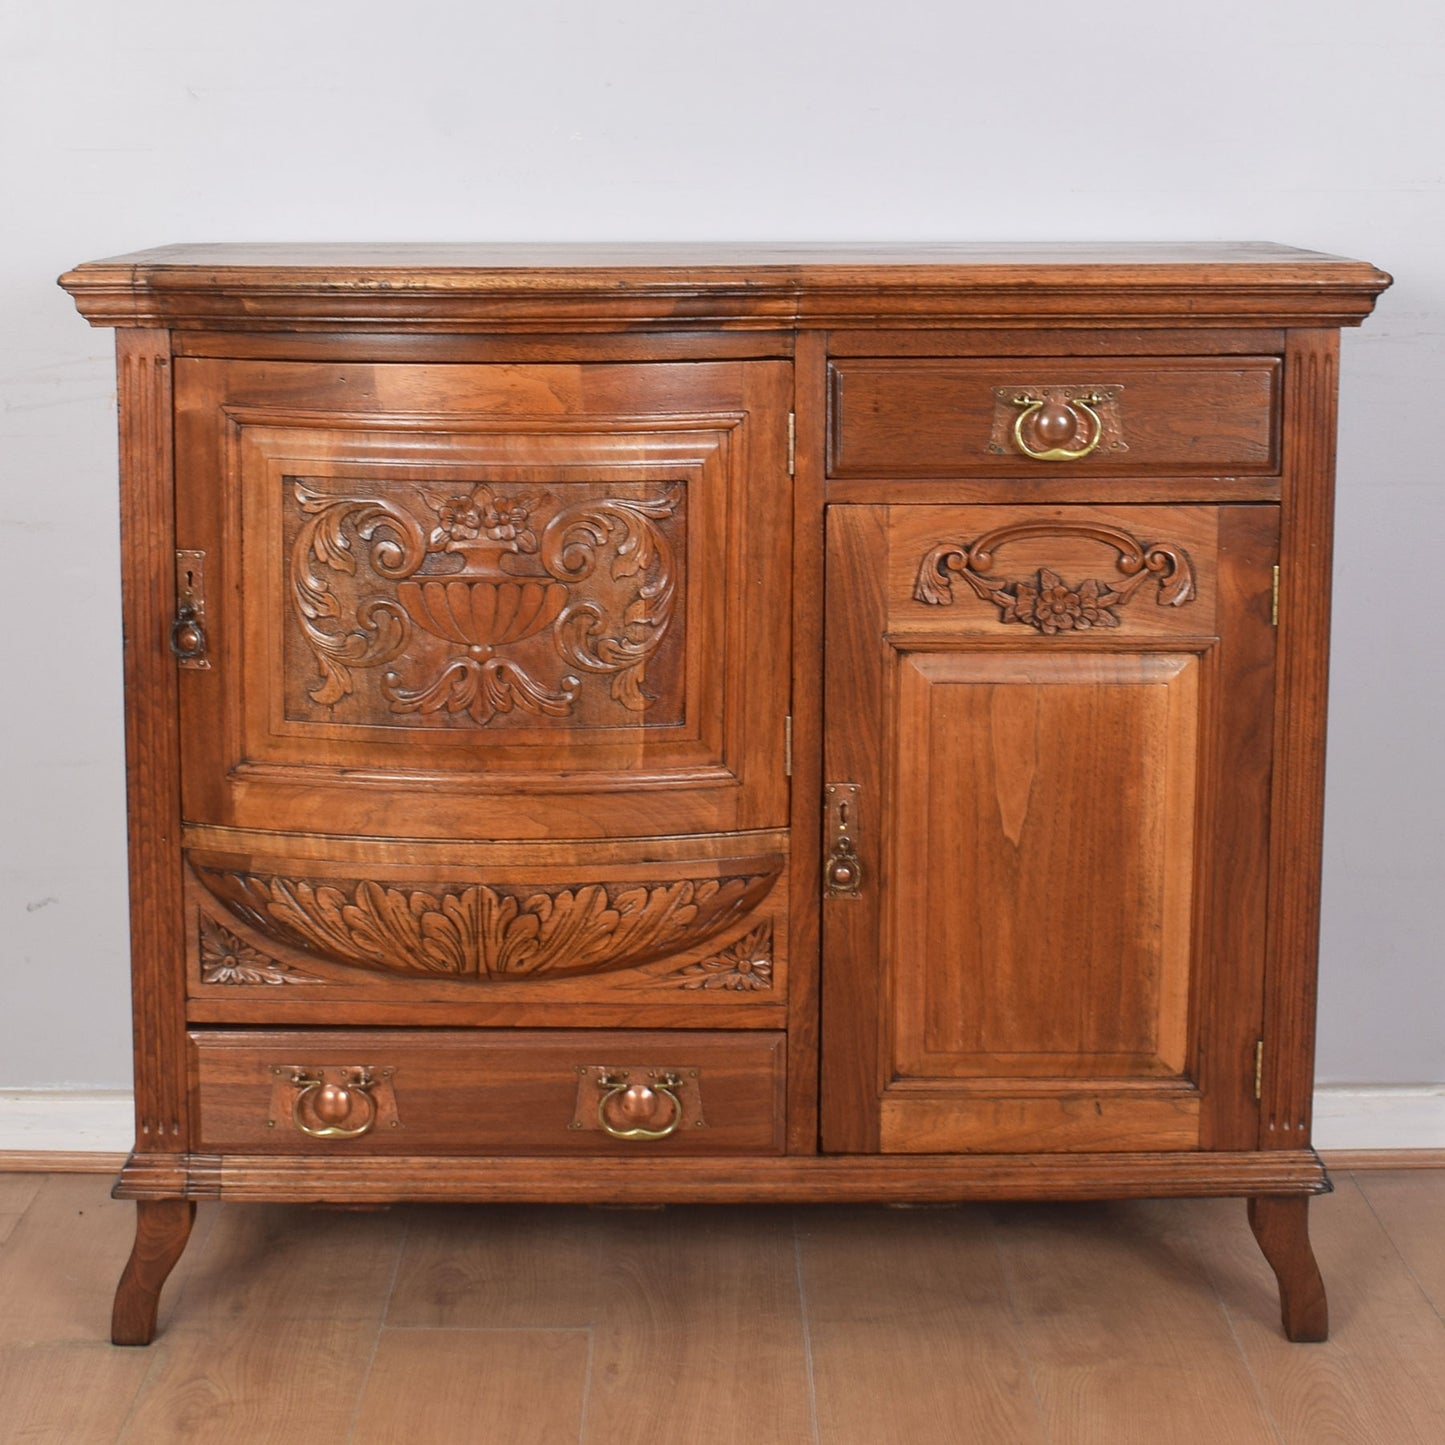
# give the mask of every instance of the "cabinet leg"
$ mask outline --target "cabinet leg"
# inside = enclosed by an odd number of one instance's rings
[[[1308,1236],[1308,1196],[1261,1196],[1248,1199],[1248,1220],[1253,1233],[1279,1284],[1283,1328],[1288,1339],[1295,1342],[1321,1342],[1328,1338],[1328,1306],[1322,1278]]]
[[[138,1201],[135,1243],[118,1286],[112,1316],[112,1342],[117,1345],[147,1345],[154,1339],[160,1291],[184,1250],[194,1222],[196,1206],[193,1200]]]

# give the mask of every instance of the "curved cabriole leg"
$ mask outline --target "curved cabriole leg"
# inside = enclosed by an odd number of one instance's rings
[[[154,1339],[160,1291],[184,1250],[194,1222],[196,1206],[192,1200],[137,1201],[137,1224],[134,1246],[118,1286],[112,1316],[112,1342],[117,1345],[147,1345]]]
[[[1323,1282],[1308,1236],[1308,1196],[1261,1196],[1248,1199],[1248,1218],[1251,1229],[1279,1284],[1283,1330],[1292,1342],[1321,1342],[1328,1338],[1328,1306]]]

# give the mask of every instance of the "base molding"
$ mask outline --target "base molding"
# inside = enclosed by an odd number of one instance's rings
[[[1252,1152],[1037,1155],[652,1157],[609,1155],[578,1157],[494,1157],[137,1154],[127,1163],[114,1195],[140,1201],[174,1198],[357,1204],[401,1202],[606,1204],[711,1203],[931,1203],[967,1200],[1080,1200],[1221,1196],[1309,1196],[1330,1189],[1323,1165],[1309,1149]]]

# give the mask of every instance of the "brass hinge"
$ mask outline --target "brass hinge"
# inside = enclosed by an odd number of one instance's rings
[[[795,475],[796,420],[796,414],[790,411],[788,418],[787,443],[787,469],[789,477]]]
[[[793,771],[793,719],[791,715],[786,715],[784,722],[784,768],[785,776],[791,778]]]
[[[1272,570],[1272,589],[1271,622],[1273,626],[1278,627],[1280,579],[1280,568],[1277,563]]]
[[[1254,1080],[1254,1097],[1258,1102],[1262,1097],[1263,1061],[1264,1055],[1264,1043],[1263,1039],[1256,1040],[1255,1053]]]

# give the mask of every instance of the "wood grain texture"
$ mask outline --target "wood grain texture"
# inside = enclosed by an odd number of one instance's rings
[[[813,661],[824,653],[824,558],[817,542],[823,509],[824,440],[826,421],[825,339],[811,332],[799,337],[794,373],[793,558],[791,740],[791,827],[797,840],[818,838],[822,810],[824,677]],[[820,1136],[819,1055],[821,1032],[821,919],[812,901],[821,895],[823,860],[819,850],[804,843],[790,851],[790,891],[795,900],[790,935],[792,958],[789,977],[787,1147],[790,1154],[812,1154],[818,1149]]]
[[[1075,487],[1090,485],[1095,474],[1265,472],[1276,469],[1276,401],[1280,366],[1274,358],[1111,360],[1106,364],[1042,355],[1037,357],[965,361],[861,359],[834,362],[830,368],[829,477],[834,478],[984,475],[1021,477],[1067,470]],[[1091,423],[1079,439],[1059,442],[1078,449],[1098,443],[1086,456],[1064,463],[1034,460],[1018,452],[1013,429],[1020,412],[1013,396],[1050,394],[1061,388],[1074,397],[1105,391],[1110,399],[1095,409],[1106,438],[1100,442]],[[1044,449],[1026,435],[1022,439],[1036,451]]]
[[[1445,1233],[1441,1227],[1441,1208],[1438,1196],[1438,1175],[1419,1169],[1375,1170],[1355,1175],[1355,1184],[1398,1251],[1405,1267],[1438,1314],[1445,1320]]]
[[[224,478],[223,486],[184,488],[176,525],[186,547],[206,552],[211,669],[186,671],[180,691],[186,736],[184,804],[188,821],[265,830],[442,839],[660,838],[783,826],[788,804],[782,752],[790,673],[789,570],[791,519],[786,474],[790,369],[780,362],[565,366],[319,366],[181,360],[176,447],[185,475]]]
[[[983,1441],[1040,1441],[1048,1438],[1031,1376],[1027,1326],[1013,1311],[997,1233],[985,1207],[954,1211],[821,1210],[797,1219],[801,1290],[806,1305],[819,1440],[831,1445],[917,1445],[921,1441],[967,1438]]]
[[[742,1210],[626,1215],[618,1217],[599,1267],[606,1314],[595,1330],[586,1438],[599,1442],[708,1440],[715,1445],[747,1445],[763,1439],[805,1441],[810,1435],[801,1303],[797,1293],[790,1219],[772,1210]],[[747,1348],[719,1349],[718,1339],[747,1340]]]
[[[1275,1274],[1280,1288],[1282,1320],[1286,1336],[1293,1342],[1323,1342],[1328,1336],[1328,1310],[1323,1282],[1307,1236],[1309,1199],[1256,1197],[1248,1201],[1248,1220],[1257,1242]]]
[[[176,1328],[155,1345],[153,1366],[122,1429],[114,1437],[120,1445],[254,1445],[259,1441],[292,1439],[298,1417],[308,1422],[307,1438],[319,1445],[340,1445],[346,1441],[375,1340],[375,1328],[345,1320],[318,1316],[301,1321],[275,1321],[263,1328],[238,1332],[234,1320],[206,1327]]]
[[[18,1348],[0,1348],[0,1400],[4,1400],[5,1432],[13,1445],[51,1445],[52,1441],[72,1445],[113,1445],[154,1362],[145,1352],[119,1351],[104,1343],[54,1342],[47,1340]]]
[[[404,1237],[387,1211],[364,1213],[299,1204],[242,1209],[209,1208],[201,1212],[212,1216],[207,1234],[187,1256],[182,1318],[188,1328],[222,1331],[228,1322],[241,1316],[265,1323],[304,1325],[307,1321],[334,1320],[374,1329],[380,1326]]]
[[[7,1172],[0,1174],[0,1245],[2,1245],[31,1204],[43,1181],[35,1175],[19,1175]]]
[[[1197,1234],[1200,1257],[1225,1308],[1233,1333],[1284,1445],[1302,1445],[1323,1440],[1346,1440],[1364,1445],[1429,1445],[1445,1436],[1445,1329],[1353,1180],[1340,1179],[1336,1193],[1311,1205],[1311,1231],[1324,1275],[1330,1282],[1331,1339],[1304,1349],[1290,1344],[1278,1330],[1273,1279],[1241,1220]],[[1432,1172],[1438,1190],[1442,1175]]]
[[[64,1284],[72,1259],[87,1268],[100,1220],[111,1215],[120,1252],[131,1211],[108,1201],[100,1179],[46,1180],[0,1257],[8,1316],[33,1327],[0,1340],[1,1434],[20,1445],[296,1440],[342,1445],[353,1438],[440,1441],[538,1439],[621,1445],[647,1440],[727,1441],[735,1408],[760,1441],[950,1445],[974,1439],[1022,1445],[1213,1440],[1266,1445],[1340,1440],[1375,1445],[1436,1445],[1445,1424],[1445,1326],[1422,1284],[1418,1247],[1432,1245],[1445,1196],[1445,1170],[1341,1178],[1339,1192],[1314,1205],[1316,1239],[1336,1297],[1335,1338],[1303,1349],[1279,1337],[1273,1282],[1234,1199],[910,1211],[842,1208],[644,1213],[584,1209],[407,1207],[368,1216],[294,1208],[205,1208],[182,1270],[200,1269],[205,1286],[177,1291],[177,1322],[150,1351],[114,1350],[92,1336],[105,1304],[103,1274],[88,1295]],[[619,1381],[641,1381],[639,1408],[651,1408],[655,1361],[675,1346],[689,1365],[700,1340],[724,1365],[657,1374],[674,1395],[657,1417],[674,1433],[663,1435],[626,1408],[596,1413],[584,1377],[589,1340],[596,1385],[603,1337]],[[1368,1203],[1356,1185],[1409,1188],[1397,1234],[1388,1197]],[[339,1230],[333,1246],[318,1248],[318,1220]]]
[[[379,1340],[356,1413],[348,1445],[396,1445],[400,1441],[461,1442],[496,1438],[499,1427],[510,1445],[555,1445],[580,1439],[592,1340],[582,1331],[421,1329],[384,1332]]]
[[[167,332],[140,328],[116,332],[120,424],[121,564],[126,705],[126,753],[134,1045],[138,1149],[157,1152],[184,1150],[188,1123],[184,1057],[180,1046],[185,1010],[178,975],[183,956],[179,887],[180,762],[176,668],[167,643],[176,608],[171,359]]]
[[[192,1200],[137,1201],[136,1232],[133,1248],[118,1285],[112,1311],[111,1338],[115,1345],[148,1345],[155,1335],[160,1293],[166,1281],[184,1251],[192,1230],[197,1206]]]
[[[1150,1445],[1163,1440],[1219,1440],[1251,1444],[1272,1438],[1270,1417],[1244,1361],[1234,1351],[1229,1327],[1201,1269],[1191,1239],[1178,1222],[1190,1207],[1140,1203],[1080,1208],[1032,1207],[994,1211],[996,1238],[1031,1363],[1031,1377],[1050,1440]],[[1133,1402],[1129,1416],[1122,1416],[1116,1404],[1125,1398]]]
[[[612,1154],[627,1158],[684,1155],[763,1155],[783,1152],[784,1035],[751,1031],[715,1032],[436,1031],[314,1030],[310,1031],[197,1031],[191,1035],[195,1056],[198,1139],[202,1148],[219,1153],[275,1152],[358,1162],[372,1155]],[[673,1074],[685,1109],[673,1133],[658,1139],[618,1139],[593,1126],[602,1101],[595,1075],[602,1068],[637,1082]],[[297,1073],[341,1087],[364,1070],[372,1081],[357,1108],[357,1137],[315,1137],[320,1120],[297,1113]]]
[[[1324,797],[1325,721],[1328,675],[1335,438],[1339,337],[1335,332],[1296,331],[1288,339],[1285,382],[1284,485],[1280,545],[1279,617],[1280,657],[1275,686],[1270,868],[1262,1082],[1259,1143],[1263,1148],[1298,1147],[1309,1143],[1312,1107]]]
[[[1152,1150],[1248,1144],[1255,1137],[1249,1059],[1261,1017],[1273,634],[1269,619],[1275,516],[1272,508],[931,507],[901,505],[830,510],[830,640],[828,745],[879,806],[859,808],[882,856],[860,898],[825,905],[848,931],[827,944],[824,1008],[846,1045],[823,1055],[826,1080],[850,1070],[849,1108],[875,1111],[885,1151]],[[882,1057],[865,1048],[881,1032]]]
[[[0,1250],[0,1299],[30,1298],[25,1311],[0,1311],[0,1351],[39,1343],[94,1342],[106,1338],[106,1323],[110,1316],[114,1281],[133,1244],[136,1217],[133,1208],[108,1200],[106,1182],[93,1176],[50,1175],[41,1177],[41,1185]]]
[[[857,785],[857,826],[852,831],[861,870],[861,885],[855,897],[825,897],[821,913],[822,958],[826,961],[821,1006],[821,1145],[830,1152],[875,1150],[878,1146],[877,1101],[889,1065],[883,1051],[887,993],[878,939],[886,850],[885,680],[891,657],[877,626],[887,606],[876,559],[887,550],[886,514],[882,508],[829,507],[826,519],[827,584],[825,638],[830,665],[825,669],[823,775],[826,783]]]
[[[270,245],[169,247],[82,265],[61,278],[84,315],[96,325],[306,330],[340,327],[367,330],[617,330],[640,326],[866,327],[974,323],[1035,326],[1088,320],[1105,328],[1206,323],[1282,325],[1310,318],[1320,325],[1359,324],[1390,278],[1359,262],[1264,243],[1214,245],[703,246]]]
[[[118,1193],[143,1202],[147,1311],[191,1200],[743,1202],[1227,1194],[1249,1197],[1299,1316],[1303,1203],[1327,1182],[1309,1141],[1336,327],[1360,322],[1390,278],[1364,263],[1276,246],[178,247],[90,264],[62,279],[89,320],[119,328],[138,1136]],[[664,1036],[724,1050],[723,1125],[642,1153],[592,1154],[603,1133],[576,1095],[597,1067],[687,1063],[635,1053]],[[204,656],[170,658],[177,548],[205,555]],[[390,1038],[400,1052],[385,1081],[279,1077],[324,1030],[327,1069],[373,1066],[332,1049]],[[584,1035],[622,1052],[573,1058],[560,1084],[542,1055]],[[820,896],[830,850],[861,880]],[[669,1095],[651,1084],[630,1103],[655,1126]],[[344,1141],[321,1124],[371,1118],[379,1125]],[[1279,561],[1279,630],[1269,626],[1269,572]],[[1263,1040],[1263,1102],[1254,1100],[1254,1046]],[[284,1131],[298,1106],[313,1135]],[[1047,393],[1016,413],[1016,388]]]
[[[326,1201],[340,1203],[433,1201],[569,1203],[952,1202],[967,1199],[1186,1197],[1198,1195],[1317,1194],[1327,1187],[1323,1169],[1313,1152],[1177,1152],[911,1156],[858,1155],[724,1158],[692,1157],[544,1157],[378,1156],[194,1155],[183,1181],[128,1166],[116,1190],[119,1198],[171,1197],[181,1189],[196,1199]]]
[[[602,1286],[602,1264],[620,1220],[611,1212],[575,1206],[498,1205],[483,1207],[412,1207],[404,1211],[406,1235],[385,1319],[386,1327],[397,1330],[583,1329],[607,1322],[609,1303]]]

